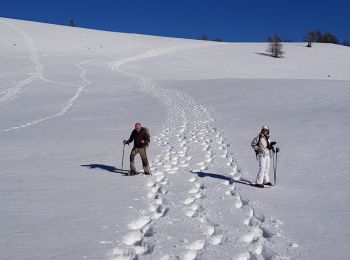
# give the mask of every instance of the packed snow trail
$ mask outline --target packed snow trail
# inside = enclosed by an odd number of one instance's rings
[[[113,250],[110,255],[112,259],[273,259],[297,259],[300,255],[296,244],[284,235],[280,227],[281,222],[257,211],[254,206],[254,202],[242,198],[235,184],[242,176],[233,153],[221,132],[214,125],[214,118],[203,105],[199,104],[192,98],[176,90],[165,89],[150,79],[121,69],[122,65],[127,63],[168,54],[190,48],[204,46],[204,44],[168,47],[148,51],[142,54],[128,57],[111,63],[110,68],[137,80],[145,91],[158,98],[164,103],[168,110],[168,118],[164,125],[161,133],[152,139],[163,148],[161,153],[151,162],[151,168],[153,175],[147,182],[148,191],[149,209],[140,209],[140,216],[129,223],[129,231],[122,240],[117,241]]]

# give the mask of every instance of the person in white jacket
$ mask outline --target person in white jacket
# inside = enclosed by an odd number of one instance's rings
[[[269,179],[270,159],[271,155],[270,150],[269,127],[267,126],[263,126],[259,135],[255,138],[253,140],[251,144],[252,148],[255,150],[257,158],[258,164],[259,169],[258,170],[255,186],[260,188],[264,188],[264,184],[265,185],[273,186]]]

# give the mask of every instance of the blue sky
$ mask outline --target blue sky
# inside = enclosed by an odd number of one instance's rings
[[[265,41],[268,36],[278,33],[285,39],[300,41],[305,32],[319,28],[323,32],[331,32],[341,40],[350,40],[350,0],[296,0],[292,1],[282,0],[202,0],[174,0],[170,1],[164,0],[96,0],[92,1],[56,0],[20,0],[5,1],[1,2],[0,16],[5,17],[66,25],[71,18],[81,27],[113,31],[125,32],[187,38],[197,38],[201,33],[205,33],[211,38],[218,37],[226,41]]]

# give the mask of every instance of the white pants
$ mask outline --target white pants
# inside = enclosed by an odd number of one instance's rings
[[[268,182],[270,182],[269,178],[270,160],[270,156],[258,155],[258,157],[257,157],[259,169],[258,170],[256,182],[258,184],[262,184]]]

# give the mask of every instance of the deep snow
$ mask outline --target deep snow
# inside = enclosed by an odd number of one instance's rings
[[[345,259],[349,253],[347,245],[350,229],[346,224],[350,216],[347,167],[350,151],[347,136],[349,112],[350,48],[334,45],[316,44],[310,49],[299,43],[285,43],[286,58],[276,60],[263,55],[266,43],[219,43],[105,32],[0,18],[0,69],[0,121],[1,159],[0,192],[1,220],[0,259],[209,259]],[[255,180],[256,164],[250,142],[263,124],[269,124],[273,138],[281,149],[278,168],[278,186],[262,190],[242,184],[241,179]],[[151,130],[152,140],[149,152],[153,175],[129,177],[119,173],[123,147],[121,141],[128,137],[136,121],[140,121]],[[129,146],[125,147],[124,169],[128,166]]]

